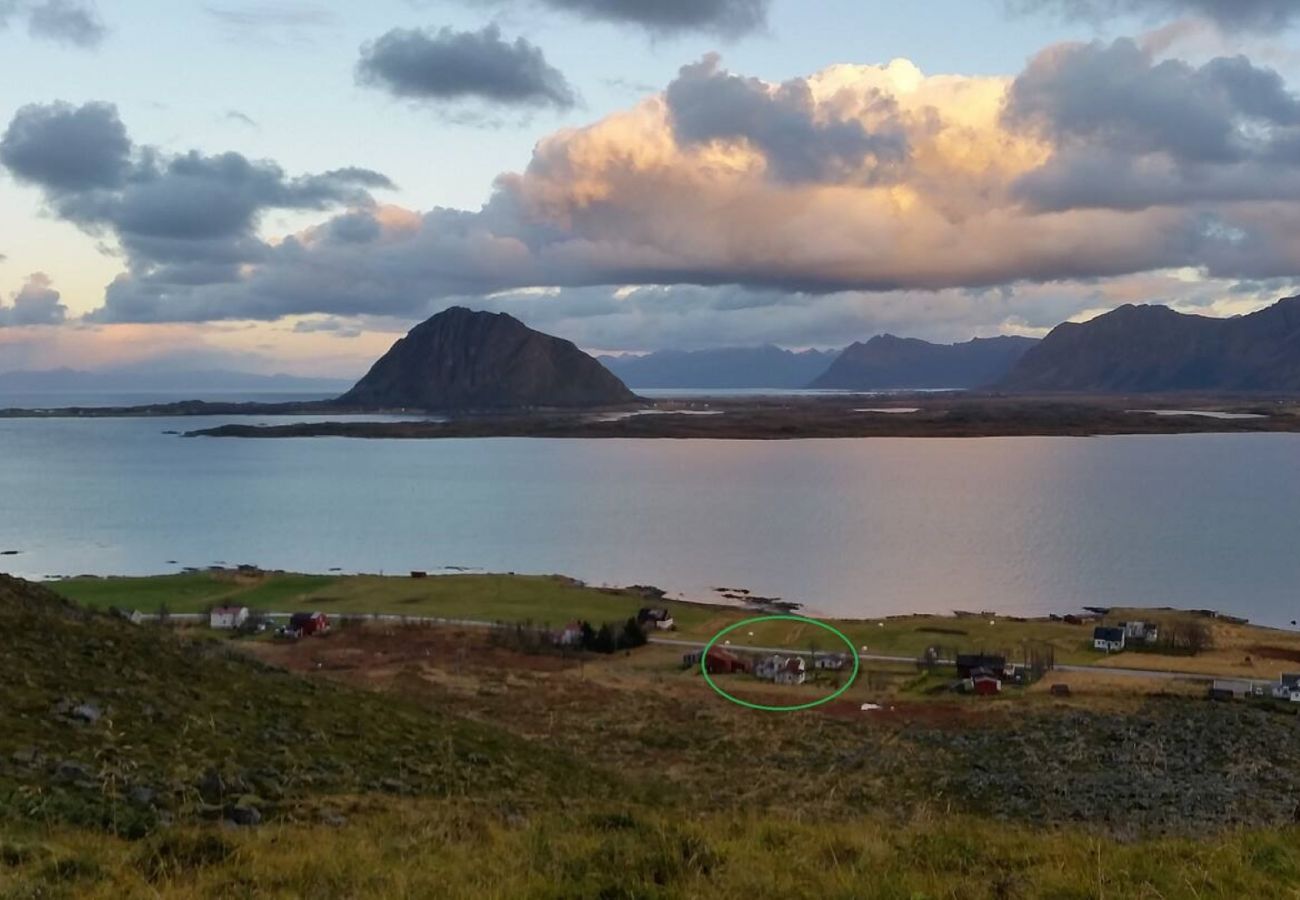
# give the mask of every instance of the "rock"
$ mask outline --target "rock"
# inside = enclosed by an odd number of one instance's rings
[[[38,750],[33,747],[26,747],[16,751],[11,755],[11,759],[15,764],[27,766],[31,766],[36,763],[40,755]]]
[[[93,769],[83,764],[67,760],[58,762],[54,774],[55,780],[64,783],[85,783],[92,782],[94,775]]]
[[[256,807],[241,803],[227,808],[225,812],[225,819],[237,826],[248,827],[259,825],[262,820],[262,814]]]
[[[78,705],[71,710],[70,715],[73,719],[90,724],[94,724],[101,718],[103,714],[99,707],[93,704],[87,703],[83,703]]]
[[[540,407],[585,408],[636,403],[637,397],[612,373],[572,343],[532,330],[511,316],[452,307],[417,326],[391,348],[350,391],[335,401],[344,405],[378,409],[411,408],[448,411],[524,409]]]

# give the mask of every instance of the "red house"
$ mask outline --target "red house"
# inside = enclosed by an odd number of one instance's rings
[[[305,613],[305,612],[292,614],[287,630],[301,637],[305,637],[326,632],[331,628],[327,615],[319,612]]]
[[[1002,681],[986,669],[977,669],[972,675],[971,680],[974,693],[978,695],[987,696],[998,695],[1001,691]]]
[[[727,650],[715,647],[711,649],[705,659],[705,669],[710,674],[731,674],[750,671],[750,662]]]

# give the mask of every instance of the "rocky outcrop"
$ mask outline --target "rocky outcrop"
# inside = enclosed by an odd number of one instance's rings
[[[337,404],[366,409],[412,408],[435,411],[489,411],[537,408],[579,408],[616,406],[635,402],[637,398],[618,378],[570,342],[529,329],[511,316],[452,307],[419,325],[396,343],[351,390],[336,400]]]

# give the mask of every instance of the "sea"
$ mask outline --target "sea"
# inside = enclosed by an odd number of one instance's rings
[[[802,603],[811,614],[870,617],[913,612],[990,611],[1005,615],[1067,613],[1088,606],[1167,606],[1212,609],[1284,628],[1300,620],[1300,435],[1272,434],[810,440],[780,441],[515,439],[381,440],[318,438],[268,440],[187,438],[174,433],[236,421],[230,417],[0,419],[0,553],[0,570],[38,580],[78,574],[139,575],[238,563],[306,572],[505,572],[566,574],[599,585],[655,584],[685,599],[710,600],[721,586]],[[180,397],[0,397],[0,406],[119,405]],[[208,397],[223,400],[306,400],[312,396],[264,395]],[[256,416],[237,421],[275,423],[292,418]]]

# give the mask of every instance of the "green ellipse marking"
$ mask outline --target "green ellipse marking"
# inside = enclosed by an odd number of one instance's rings
[[[839,630],[824,622],[806,617],[789,614],[775,614],[741,620],[719,631],[705,646],[701,653],[700,668],[705,680],[714,691],[727,700],[741,706],[756,710],[778,712],[791,712],[816,707],[832,701],[846,692],[855,682],[860,670],[861,660],[851,640]],[[853,670],[847,682],[833,693],[821,699],[797,705],[777,706],[754,703],[734,696],[716,684],[707,670],[706,664],[708,653],[721,638],[741,627],[768,621],[790,621],[814,625],[831,633],[847,646],[853,661]]]

